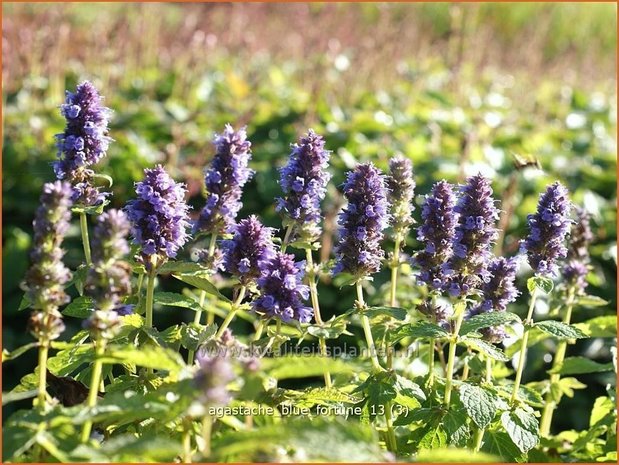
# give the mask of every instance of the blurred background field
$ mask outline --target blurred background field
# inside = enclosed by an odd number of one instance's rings
[[[496,252],[516,254],[527,214],[535,209],[538,194],[550,180],[560,179],[571,189],[573,201],[586,207],[593,215],[597,238],[591,250],[595,269],[590,275],[590,292],[611,301],[608,307],[576,309],[575,322],[616,311],[616,6],[612,4],[280,4],[3,4],[3,161],[3,347],[11,350],[31,340],[25,329],[28,312],[17,312],[22,294],[18,286],[28,264],[32,220],[42,184],[54,176],[49,162],[55,159],[54,136],[64,125],[58,109],[66,90],[85,78],[97,84],[114,113],[110,135],[116,140],[98,170],[114,178],[112,205],[121,208],[132,195],[132,184],[141,177],[142,169],[161,162],[175,177],[188,183],[194,214],[203,206],[202,170],[213,154],[210,140],[227,123],[247,126],[254,153],[252,167],[258,172],[245,191],[243,215],[258,212],[270,226],[280,226],[273,204],[279,193],[277,168],[285,163],[291,142],[311,127],[325,136],[332,158],[333,179],[327,201],[323,260],[328,258],[336,214],[342,202],[337,188],[355,162],[371,160],[385,169],[388,158],[399,151],[414,160],[419,195],[427,193],[432,183],[442,178],[456,183],[479,171],[491,177],[505,214],[502,226],[505,231]],[[591,387],[562,402],[571,415],[557,416],[557,427],[586,429],[589,408],[613,375],[580,376]],[[326,318],[350,308],[354,293],[327,280],[319,286]],[[37,363],[24,357],[17,363],[3,363],[3,391],[9,390]],[[525,380],[541,379],[549,364],[543,359],[549,348],[538,344],[531,352]],[[609,347],[597,341],[576,344],[570,350],[606,363],[610,358]],[[74,269],[83,257],[76,221],[67,242],[67,263]],[[189,321],[193,315],[161,309],[157,320]],[[376,276],[377,293],[369,298],[379,299],[386,276]],[[524,298],[515,303],[513,311],[525,313]],[[406,251],[410,254],[417,246],[412,233]],[[536,159],[543,170],[529,165]],[[242,321],[234,329],[243,332]]]

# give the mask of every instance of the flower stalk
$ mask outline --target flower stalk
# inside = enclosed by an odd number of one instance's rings
[[[81,211],[79,215],[80,217],[80,226],[83,245],[86,263],[90,267],[92,264],[91,253],[88,228],[87,220],[87,216],[85,212]]]
[[[100,337],[95,343],[95,360],[92,369],[92,373],[87,402],[87,407],[92,408],[96,406],[99,389],[101,382],[101,378],[103,365],[102,358],[104,355],[107,342],[104,337]],[[81,441],[82,443],[86,443],[89,439],[92,428],[92,421],[87,421],[84,425],[82,430]]]
[[[533,323],[533,315],[538,294],[538,290],[536,286],[532,291],[531,295],[529,308],[526,320],[524,322],[524,330],[520,349],[515,380],[510,401],[513,405],[518,399],[518,391],[521,383],[526,357],[529,333]]]

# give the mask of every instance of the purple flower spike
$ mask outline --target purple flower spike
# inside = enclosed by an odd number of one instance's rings
[[[73,203],[84,206],[95,206],[103,202],[108,193],[101,193],[93,184],[93,172],[88,168],[99,162],[105,155],[112,140],[108,135],[108,126],[111,110],[102,104],[102,98],[95,87],[90,82],[86,81],[78,85],[75,93],[67,91],[65,103],[61,107],[61,112],[66,120],[66,126],[64,132],[56,135],[58,154],[58,159],[53,165],[58,180],[69,180],[73,187]]]
[[[528,216],[529,235],[523,244],[523,249],[527,252],[528,262],[536,274],[542,276],[555,275],[557,271],[557,261],[567,256],[567,249],[565,245],[565,239],[570,227],[571,221],[569,217],[571,206],[568,196],[568,191],[561,183],[556,182],[547,187],[546,191],[540,196],[536,213]]]
[[[262,275],[257,282],[260,295],[252,304],[254,311],[268,317],[275,317],[287,323],[294,321],[306,323],[311,320],[313,313],[312,308],[305,306],[303,301],[307,300],[309,293],[309,287],[301,283],[304,273],[305,262],[295,263],[293,255],[277,252],[273,258],[267,263],[263,270]]]
[[[33,224],[34,233],[33,248],[30,254],[31,265],[25,276],[25,280],[22,286],[34,309],[52,312],[69,301],[69,297],[64,290],[64,285],[70,280],[71,276],[69,269],[65,267],[62,261],[64,251],[61,246],[69,227],[72,190],[70,184],[66,182],[57,181],[44,184],[40,202]]]
[[[572,286],[577,294],[584,294],[587,284],[586,277],[589,271],[590,256],[588,248],[594,238],[590,225],[590,214],[582,208],[576,206],[576,220],[571,229],[567,255],[568,263],[562,268],[562,274],[567,285]]]
[[[131,267],[121,259],[130,251],[126,238],[130,229],[130,225],[126,215],[123,211],[111,209],[98,217],[93,231],[92,242],[92,250],[93,266],[88,272],[85,288],[86,293],[94,299],[98,310],[106,311],[111,310],[116,311],[120,314],[128,312],[126,306],[122,305],[122,300],[131,293]]]
[[[425,202],[423,206],[421,215],[423,223],[417,230],[417,239],[425,246],[413,257],[413,262],[420,270],[418,280],[435,290],[441,290],[446,280],[442,270],[442,266],[452,255],[452,243],[454,239],[456,226],[458,221],[458,214],[454,211],[456,200],[452,185],[443,180],[434,184],[431,193],[425,196]]]
[[[222,241],[222,246],[224,253],[224,262],[226,271],[238,278],[242,285],[246,285],[256,280],[260,275],[262,270],[265,266],[275,255],[275,249],[272,240],[273,229],[263,226],[256,216],[251,215],[249,218],[241,220],[237,225],[233,226],[234,234],[232,239]]]
[[[226,124],[223,134],[215,136],[214,142],[216,153],[210,167],[205,174],[205,184],[207,192],[206,204],[194,226],[194,233],[221,234],[227,232],[234,223],[237,215],[242,206],[241,199],[243,187],[255,172],[247,167],[251,157],[251,143],[247,140],[246,127],[235,132],[230,124]]]
[[[496,208],[490,181],[481,175],[476,175],[469,178],[460,191],[460,197],[455,209],[459,216],[453,243],[453,254],[449,260],[443,267],[443,273],[449,278],[449,282],[445,283],[445,289],[454,297],[466,295],[479,288],[480,284],[488,280],[489,276],[487,268],[492,256],[490,248],[497,235],[496,223],[499,217],[499,210]]]
[[[135,189],[138,197],[128,202],[126,209],[127,215],[132,225],[131,231],[133,238],[133,242],[141,247],[141,259],[148,268],[150,265],[150,257],[157,255],[159,265],[168,258],[174,258],[179,250],[188,239],[187,228],[189,224],[188,212],[189,208],[185,202],[186,189],[184,184],[176,183],[161,166],[157,165],[154,169],[145,169],[145,177],[143,181],[136,183]]]
[[[210,406],[223,406],[228,404],[232,400],[227,385],[236,378],[231,362],[229,358],[220,354],[212,356],[205,351],[197,354],[198,370],[194,379],[195,384],[201,392],[201,396],[204,403]]]
[[[389,163],[390,174],[387,178],[387,183],[389,190],[389,200],[391,205],[392,219],[392,226],[396,235],[405,238],[408,233],[408,229],[413,222],[411,214],[414,209],[412,202],[414,195],[415,185],[412,162],[408,159],[400,156],[391,159]]]
[[[379,270],[384,253],[380,245],[389,221],[387,191],[385,176],[371,163],[366,163],[357,166],[354,170],[347,173],[347,179],[344,185],[344,194],[349,204],[340,214],[338,219],[340,240],[335,249],[336,257],[336,264],[332,273],[347,272],[359,279],[369,276]]]
[[[285,218],[284,224],[294,224],[295,238],[307,242],[313,242],[320,236],[321,230],[319,224],[322,216],[320,205],[326,194],[326,186],[331,177],[327,170],[330,156],[330,152],[324,149],[325,142],[323,138],[310,129],[305,137],[300,138],[299,143],[293,145],[288,164],[280,170],[280,184],[285,196],[277,200],[277,209]]]

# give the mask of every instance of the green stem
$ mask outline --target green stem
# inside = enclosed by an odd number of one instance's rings
[[[208,253],[209,257],[213,256],[215,252],[216,244],[217,234],[212,234],[211,239],[209,245]],[[207,322],[206,320],[207,325],[212,325],[215,321],[215,313],[213,312],[208,312],[207,315]],[[205,290],[201,292],[206,296]],[[200,298],[202,299],[202,293]]]
[[[199,309],[196,313],[194,317],[194,324],[199,325],[200,323],[202,313],[206,296],[206,291],[202,290],[200,294],[199,303]],[[188,350],[188,365],[192,365],[194,360],[195,354],[195,350]]]
[[[46,386],[47,363],[49,348],[49,341],[42,339],[40,342],[39,350],[38,365],[39,370],[38,387],[38,395],[37,400],[39,410],[44,411],[46,407],[47,397]]]
[[[485,428],[476,428],[474,436],[474,451],[477,452],[479,451],[482,445],[483,439],[485,432]],[[492,383],[492,360],[490,357],[486,357],[485,362],[486,366],[485,373],[485,379],[486,383]]]
[[[154,267],[148,272],[147,287],[146,293],[145,316],[145,325],[148,329],[153,327],[153,315],[154,295],[154,291],[156,271],[155,271]]]
[[[222,323],[216,335],[217,339],[221,337],[233,319],[237,312],[244,297],[246,292],[246,286],[241,286],[237,297],[231,305],[230,311]]]
[[[362,314],[361,318],[367,345],[369,350],[371,359],[372,365],[375,371],[378,372],[382,370],[379,362],[377,357],[376,348],[371,330],[369,319],[366,314]],[[356,285],[357,297],[358,302],[361,308],[365,308],[365,302],[363,296],[363,292],[361,284],[361,281],[357,281]]]
[[[306,256],[307,266],[309,270],[308,276],[308,280],[312,305],[316,322],[319,325],[323,325],[323,321],[321,316],[314,270],[313,258],[311,249],[307,248],[306,251]],[[326,341],[324,337],[320,337],[319,340],[320,352],[323,357],[327,357]],[[332,381],[330,373],[327,370],[324,374],[325,385],[328,389],[332,387]]]
[[[281,248],[281,252],[284,253],[288,245],[289,240],[293,230],[293,224],[290,224],[287,228],[283,239]]]
[[[528,342],[529,332],[531,326],[537,295],[537,287],[532,292],[527,318],[524,323],[524,331],[522,339],[516,374],[516,376],[510,401],[513,405],[518,399],[518,391],[521,383],[524,366],[526,359],[526,355]]]
[[[183,463],[192,463],[191,438],[191,421],[189,418],[185,418],[183,422]]]
[[[395,308],[396,304],[396,297],[397,283],[400,263],[399,265],[400,248],[401,240],[399,233],[395,239],[394,253],[393,258],[393,262],[391,265],[391,278],[390,301],[390,306]]]
[[[103,365],[101,358],[105,352],[106,340],[101,338],[99,341],[95,341],[95,360],[92,369],[92,373],[91,380],[87,402],[87,406],[91,408],[95,407],[97,400],[99,390],[99,386],[101,382],[102,369]],[[92,421],[87,421],[84,425],[82,430],[81,441],[82,443],[86,443],[89,439],[92,428]]]
[[[84,252],[87,266],[92,266],[91,252],[89,240],[88,226],[87,221],[87,216],[85,212],[80,212],[80,226],[82,238]]]
[[[259,320],[258,326],[256,329],[255,335],[254,336],[252,340],[252,342],[255,342],[259,340],[263,332],[265,325],[265,320],[261,320],[263,319]]]
[[[464,309],[460,309],[460,311],[456,318],[454,330],[450,341],[448,359],[446,371],[446,378],[444,402],[446,409],[449,409],[453,384],[454,367],[458,336],[465,312]]]
[[[385,418],[387,429],[387,438],[388,450],[394,453],[397,453],[397,443],[391,415],[392,404],[390,400],[386,405],[385,410]]]
[[[211,438],[213,423],[213,418],[208,414],[206,414],[203,419],[202,426],[202,433],[203,437],[204,445],[202,452],[204,458],[211,456]]]
[[[434,362],[435,342],[434,338],[429,339],[428,352],[428,379],[427,384],[430,389],[433,387],[434,377]]]
[[[552,391],[551,387],[560,381],[560,374],[556,373],[550,375],[549,384],[549,389],[545,397],[545,403],[540,422],[540,433],[543,438],[549,435],[554,411],[557,405],[557,401],[553,397]],[[559,342],[555,355],[552,368],[557,370],[563,363],[565,358],[568,342],[564,340]],[[566,303],[566,313],[563,320],[564,324],[570,324],[575,292],[573,287],[568,290],[568,297]]]

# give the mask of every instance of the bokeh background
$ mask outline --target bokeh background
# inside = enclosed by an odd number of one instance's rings
[[[26,329],[27,312],[17,311],[22,295],[19,284],[27,268],[33,217],[42,184],[54,178],[50,163],[55,158],[54,137],[64,124],[58,110],[67,90],[83,79],[93,80],[114,112],[110,135],[116,139],[98,170],[114,178],[112,205],[121,208],[132,195],[133,182],[141,178],[142,169],[161,162],[178,179],[187,182],[195,214],[203,206],[202,171],[214,153],[210,141],[226,122],[247,126],[254,153],[252,166],[258,173],[245,189],[243,215],[257,212],[271,227],[281,225],[272,205],[279,193],[277,168],[285,163],[291,142],[311,127],[324,135],[332,155],[333,180],[325,205],[326,219],[322,258],[328,260],[336,214],[342,202],[337,187],[356,162],[372,160],[384,169],[390,156],[400,151],[414,161],[419,194],[427,193],[433,181],[443,178],[456,183],[479,170],[493,179],[496,195],[505,211],[497,253],[515,254],[524,231],[526,215],[535,209],[538,194],[548,182],[559,179],[571,189],[573,201],[586,207],[593,214],[596,240],[591,250],[595,269],[589,276],[590,292],[611,301],[607,307],[576,309],[575,322],[616,312],[616,8],[615,4],[519,4],[2,4],[3,204],[3,347],[10,350],[31,341]],[[570,415],[557,415],[555,428],[587,428],[588,411],[613,374],[579,376],[590,387],[561,402]],[[353,292],[326,279],[319,285],[323,311],[327,318],[352,306]],[[3,392],[11,389],[37,362],[28,356],[3,364]],[[543,379],[551,346],[538,345],[531,351],[524,380]],[[607,363],[612,340],[593,340],[571,346],[570,351]],[[76,221],[68,237],[66,262],[74,269],[83,258]],[[193,315],[161,311],[157,318],[162,324],[189,320]],[[379,301],[386,274],[378,274],[374,299]],[[511,311],[525,313],[525,298],[520,298]],[[417,246],[412,233],[406,251],[410,254]],[[67,336],[79,328],[79,321],[70,321]],[[412,298],[404,286],[400,297],[403,303]],[[162,281],[163,288],[174,289],[175,283]],[[525,269],[519,283],[524,290]]]

